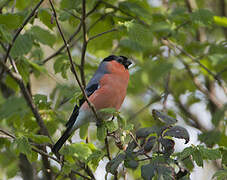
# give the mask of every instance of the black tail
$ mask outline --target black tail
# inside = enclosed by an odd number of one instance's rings
[[[70,132],[71,128],[67,128],[66,130],[60,138],[55,144],[52,149],[52,152],[56,154],[60,149],[69,137],[70,137],[71,133]]]

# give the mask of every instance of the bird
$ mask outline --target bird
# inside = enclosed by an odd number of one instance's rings
[[[110,55],[102,60],[98,68],[89,82],[85,88],[85,92],[88,98],[89,102],[93,104],[97,113],[98,117],[102,116],[102,114],[99,110],[107,108],[114,108],[117,110],[119,110],[126,96],[129,79],[129,72],[128,68],[132,63],[127,57],[123,56]],[[71,115],[66,125],[66,129],[63,134],[60,138],[55,144],[52,149],[52,152],[56,154],[67,140],[73,133],[75,131],[83,125],[90,122],[95,122],[96,118],[93,112],[90,108],[85,98],[79,100],[79,104],[75,106]],[[100,118],[105,118],[109,117],[105,114],[106,116]]]

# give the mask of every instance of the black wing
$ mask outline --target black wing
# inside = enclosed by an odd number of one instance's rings
[[[102,62],[99,67],[90,81],[87,85],[85,92],[87,96],[88,97],[94,93],[99,87],[99,81],[103,76],[105,74],[109,73],[106,69],[106,62]],[[82,98],[79,102],[79,106],[77,105],[75,106],[71,116],[66,124],[67,127],[72,127],[79,113],[79,110],[81,106],[85,101],[85,98]]]
[[[74,109],[67,123],[66,124],[67,127],[72,127],[72,126],[74,123],[79,113],[79,110],[81,106],[85,101],[85,100],[84,96],[83,98],[79,100],[79,106],[77,105],[75,105]],[[85,91],[87,96],[88,97],[93,94],[94,91],[97,90],[99,85],[98,86],[98,82],[97,84],[93,84],[93,85],[87,88],[86,89],[86,90],[88,89],[89,91]]]

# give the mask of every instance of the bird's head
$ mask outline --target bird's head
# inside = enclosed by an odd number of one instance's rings
[[[127,69],[128,69],[128,68],[132,63],[128,58],[124,56],[119,56],[111,55],[103,59],[104,63],[106,60],[107,62],[110,61],[116,61],[121,64]]]

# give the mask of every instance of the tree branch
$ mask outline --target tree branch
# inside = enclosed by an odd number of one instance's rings
[[[65,39],[64,35],[62,31],[59,23],[57,19],[57,16],[56,11],[51,0],[49,0],[49,2],[53,11],[53,14],[59,31],[66,47],[66,48],[68,55],[71,67],[71,70],[74,75],[74,77],[75,77],[78,84],[81,90],[86,101],[93,112],[95,117],[98,122],[99,120],[99,119],[96,112],[95,107],[90,102],[81,83],[75,70],[74,64],[72,58],[71,53],[69,49],[69,47]]]
[[[116,27],[115,29],[114,27],[113,29],[106,31],[103,32],[93,36],[88,39],[88,42],[103,35],[111,32],[117,31]]]
[[[0,60],[0,64],[5,71],[16,81],[20,88],[21,92],[23,95],[27,103],[36,119],[36,121],[38,124],[41,130],[42,134],[48,136],[52,142],[53,142],[46,127],[42,118],[39,113],[37,108],[33,102],[32,98],[28,90],[24,84],[23,80],[20,74],[18,73],[13,72],[1,61]]]
[[[163,44],[174,50],[175,54],[178,56],[178,55],[175,51],[177,49],[183,54],[190,58],[193,62],[195,62],[209,74],[214,78],[223,89],[226,95],[227,95],[227,91],[225,86],[218,76],[214,73],[211,71],[199,61],[200,57],[196,58],[194,57],[190,54],[185,51],[185,50],[178,46],[168,39],[163,39],[161,40]]]
[[[118,7],[115,6],[103,0],[100,0],[100,2],[104,4],[108,7],[112,8],[119,11],[124,14],[130,17],[135,19],[140,23],[146,26],[149,26],[145,21],[141,20],[138,16],[134,16],[127,12]]]
[[[44,155],[53,160],[61,164],[62,162],[59,160],[51,156],[47,153],[44,152],[40,150],[35,147],[32,147],[32,150],[42,155]],[[13,140],[17,138],[16,137],[8,132],[2,129],[0,129],[0,133],[1,132],[7,136],[13,139]]]
[[[105,143],[107,154],[108,159],[111,160],[110,150],[109,147],[108,136],[106,136],[105,141]],[[107,133],[108,135],[108,131],[107,129]]]
[[[88,38],[86,30],[86,21],[85,23],[86,17],[86,0],[82,0],[82,15],[81,20],[82,24],[83,36],[83,42],[81,56],[81,66],[80,64],[81,70],[80,68],[81,81],[84,88],[86,87],[86,84],[84,72],[85,58],[86,49],[87,49]]]
[[[21,27],[16,31],[16,33],[13,38],[11,43],[9,45],[7,49],[6,56],[5,54],[4,62],[6,63],[8,57],[10,53],[11,49],[13,46],[15,41],[19,35],[21,31],[22,31],[25,26],[34,15],[36,11],[43,2],[45,0],[40,0],[39,2],[35,7],[30,14],[25,20]]]
[[[61,53],[63,49],[64,50],[66,46],[67,45],[68,45],[80,31],[81,27],[82,27],[82,23],[80,22],[76,29],[76,30],[70,37],[66,42],[66,45],[65,43],[56,51],[51,55],[42,61],[42,64],[44,64],[53,58]]]

